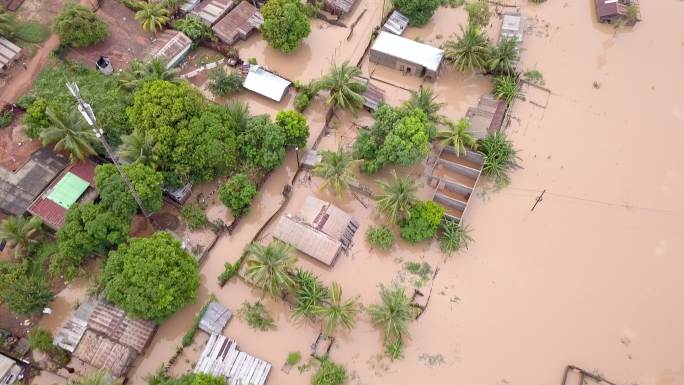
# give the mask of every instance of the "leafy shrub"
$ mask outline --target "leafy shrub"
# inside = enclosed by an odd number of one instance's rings
[[[45,353],[51,352],[54,348],[53,341],[53,337],[50,331],[40,328],[36,327],[29,332],[28,337],[28,342],[30,349]]]
[[[26,42],[31,43],[41,43],[45,41],[50,36],[51,32],[49,28],[45,24],[29,21],[18,23],[15,30],[15,37]]]
[[[240,215],[246,214],[249,210],[252,201],[258,193],[256,186],[246,174],[242,173],[238,173],[230,178],[230,179],[219,188],[219,198],[225,206],[231,209],[232,214],[236,217]]]
[[[468,244],[473,240],[469,234],[469,229],[467,226],[445,219],[441,225],[440,246],[441,250],[448,255],[458,251],[461,247],[465,247],[467,250]]]
[[[0,262],[0,301],[8,307],[11,312],[27,317],[39,312],[53,299],[54,295],[50,289],[47,279],[42,275],[31,271],[29,260],[22,263],[18,263]]]
[[[1,116],[0,114],[0,128],[3,128],[8,126],[12,123],[14,116],[12,112],[8,110],[9,111],[5,111]]]
[[[299,112],[292,110],[282,111],[277,113],[275,121],[278,126],[283,130],[286,140],[286,145],[303,148],[305,146],[309,137],[309,128],[307,120],[305,116]]]
[[[510,181],[508,173],[513,168],[518,167],[517,160],[517,152],[511,143],[504,134],[499,132],[488,135],[480,141],[478,147],[484,155],[483,174],[493,177],[498,186],[506,186]]]
[[[369,244],[373,247],[377,247],[385,251],[391,249],[395,241],[395,237],[392,231],[388,227],[383,225],[379,227],[369,227],[366,233],[366,237]]]
[[[301,361],[301,353],[298,351],[294,352],[290,352],[287,357],[286,364],[290,366],[293,366],[297,364]]]
[[[412,26],[422,26],[428,23],[434,13],[441,4],[441,0],[393,0],[393,3],[400,12],[408,17]]]
[[[250,327],[256,330],[263,331],[274,330],[276,327],[273,319],[260,301],[258,301],[253,304],[248,302],[244,302],[238,312],[238,316],[242,319],[247,322]]]
[[[495,82],[494,95],[498,98],[505,101],[508,105],[519,95],[520,91],[520,87],[518,83],[518,79],[514,76],[508,75],[503,75],[495,78]]]
[[[194,43],[200,42],[206,39],[210,39],[213,35],[211,30],[201,19],[196,16],[192,15],[188,15],[183,19],[178,19],[173,22],[174,28],[182,32],[190,38]]]
[[[286,53],[292,52],[300,46],[302,40],[308,36],[311,30],[306,8],[304,4],[298,0],[269,0],[261,9],[264,21],[261,27],[261,31],[264,38],[271,47],[278,49]]]
[[[285,135],[280,127],[273,123],[268,115],[261,115],[251,118],[248,122],[245,131],[240,134],[238,138],[238,144],[242,159],[245,164],[262,170],[267,172],[272,170],[279,166],[283,161],[285,157]]]
[[[224,265],[224,271],[220,274],[218,278],[219,284],[222,288],[226,284],[228,280],[229,280],[238,273],[246,257],[246,254],[243,254],[235,263],[231,264],[227,261]]]
[[[228,96],[240,90],[243,83],[243,80],[239,74],[235,71],[227,72],[223,66],[219,66],[210,73],[207,86],[212,94],[218,97],[223,97]]]
[[[95,44],[104,40],[108,35],[107,24],[100,20],[93,11],[83,6],[73,3],[67,3],[54,21],[54,31],[60,36],[60,43],[74,47],[83,47]]]
[[[421,262],[409,261],[404,263],[404,269],[410,273],[414,276],[413,283],[416,288],[420,288],[432,277],[433,271],[430,265],[426,262]]]
[[[186,204],[181,209],[181,216],[186,222],[188,227],[192,230],[197,230],[205,228],[209,225],[209,221],[207,217],[203,208],[198,205]]]
[[[430,201],[424,201],[416,203],[410,210],[408,217],[402,220],[400,224],[400,233],[401,237],[410,243],[414,243],[434,237],[443,218],[445,210],[434,202]]]
[[[473,0],[472,2],[467,4],[465,8],[468,14],[468,19],[469,23],[484,26],[488,25],[492,14],[487,0]]]
[[[344,385],[347,381],[348,377],[346,369],[341,365],[333,362],[327,359],[324,359],[321,364],[317,372],[311,377],[311,385]]]

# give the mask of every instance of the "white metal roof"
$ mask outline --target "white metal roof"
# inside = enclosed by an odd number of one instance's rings
[[[518,41],[522,42],[523,36],[523,19],[521,15],[513,14],[504,14],[502,21],[502,26],[500,34],[500,38],[505,37],[511,38],[515,37]]]
[[[371,49],[409,62],[421,65],[432,71],[438,70],[444,55],[443,50],[399,36],[393,34],[388,32],[382,31],[378,36]]]
[[[243,83],[243,87],[247,89],[269,98],[275,101],[281,101],[287,89],[291,83],[287,80],[282,78],[267,71],[257,65],[251,65],[249,72]]]

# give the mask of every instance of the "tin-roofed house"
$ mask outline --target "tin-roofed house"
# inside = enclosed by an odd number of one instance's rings
[[[247,1],[244,1],[240,3],[224,17],[217,22],[212,28],[216,35],[225,43],[231,45],[236,43],[238,39],[245,40],[254,32],[260,28],[264,21],[263,17],[257,8]]]
[[[236,1],[232,0],[208,0],[195,7],[191,14],[200,18],[207,26],[211,27],[220,19],[227,14],[230,10],[234,8]]]
[[[266,97],[279,103],[287,93],[290,86],[291,82],[268,71],[257,65],[250,65],[248,64],[241,67],[240,70],[241,75],[244,76],[243,87],[249,90]]]
[[[599,21],[605,23],[613,23],[622,20],[632,25],[641,20],[640,8],[637,0],[595,0],[596,13]]]
[[[18,364],[15,360],[1,353],[0,354],[0,385],[12,385],[21,383],[24,376],[24,368]]]
[[[183,33],[175,30],[168,29],[158,34],[156,39],[146,51],[145,61],[148,61],[154,58],[160,58],[166,62],[166,68],[168,69],[177,65],[192,48],[192,40]]]
[[[0,73],[6,71],[18,58],[21,52],[21,48],[8,40],[0,36]]]
[[[393,34],[382,30],[371,47],[369,58],[370,62],[379,64],[393,68],[405,73],[434,80],[437,76],[444,56],[443,50],[399,36]]]
[[[323,9],[328,12],[334,15],[340,16],[345,15],[351,12],[354,6],[357,2],[357,0],[323,0]],[[318,1],[310,0],[309,3],[315,3]]]
[[[396,35],[402,35],[408,26],[409,22],[409,18],[399,12],[395,10],[390,16],[387,20],[383,26],[383,30],[392,33]]]

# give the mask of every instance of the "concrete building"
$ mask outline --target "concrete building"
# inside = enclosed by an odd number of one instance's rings
[[[370,62],[379,64],[396,69],[407,74],[428,78],[433,80],[437,77],[444,55],[443,50],[399,36],[393,34],[382,30],[371,47],[369,56]]]

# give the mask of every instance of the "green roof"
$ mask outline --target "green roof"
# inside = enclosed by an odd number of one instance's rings
[[[68,172],[53,188],[47,198],[67,209],[77,201],[89,186],[89,182],[81,178],[70,172]]]

